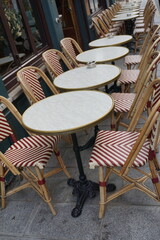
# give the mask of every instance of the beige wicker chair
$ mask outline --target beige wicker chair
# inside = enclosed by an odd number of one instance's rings
[[[67,38],[69,37],[65,38],[60,41],[61,47],[65,55],[69,61],[71,65],[73,68],[81,66],[83,64],[79,64],[76,59],[76,57],[79,53],[83,52],[83,51],[79,45],[73,38]]]
[[[143,97],[144,91],[151,81],[152,82],[155,77],[155,73],[159,62],[160,62],[160,54],[159,52],[155,52],[150,55],[149,63],[145,70],[139,79],[137,83],[136,93],[112,93],[111,96],[113,97],[115,105],[114,110],[112,114],[112,122],[111,126],[112,130],[118,129],[119,124],[125,127],[129,127],[122,121],[124,120],[120,121],[124,116],[127,112],[127,117],[128,119],[132,118],[135,112]]]
[[[41,100],[45,98],[46,97],[42,87],[39,80],[44,81],[51,91],[52,94],[57,94],[59,93],[50,80],[42,70],[36,67],[32,66],[28,66],[23,68],[17,72],[17,78],[24,92],[30,103],[31,104],[32,104]],[[63,138],[66,142],[71,144],[72,143],[71,138],[70,136],[63,136]]]
[[[52,78],[54,78],[64,72],[64,67],[66,71],[73,68],[67,59],[64,55],[64,54],[59,51],[59,50],[54,49],[50,49],[46,51],[42,54],[42,56],[43,58],[47,69],[50,74]]]
[[[125,57],[125,63],[127,67],[127,69],[131,69],[132,67],[132,69],[138,66],[139,66],[139,65],[142,59],[142,63],[143,61],[142,57],[143,58],[148,54],[148,50],[156,39],[155,40],[156,35],[158,36],[160,29],[160,25],[154,25],[150,30],[146,36],[142,46],[139,54],[133,55],[129,55]]]
[[[50,136],[34,135],[17,140],[15,136],[14,132],[11,127],[2,111],[0,111],[0,126],[1,130],[0,135],[0,140],[1,144],[5,139],[9,138],[13,143],[4,153],[0,152],[0,193],[2,208],[5,208],[6,204],[6,197],[16,193],[26,188],[31,188],[35,190],[40,196],[48,205],[53,215],[56,215],[56,211],[53,207],[51,200],[51,197],[49,193],[45,182],[45,178],[62,171],[69,177],[71,176],[66,169],[58,149],[57,144],[60,139],[60,136]],[[25,179],[19,186],[15,187],[10,190],[6,190],[5,185],[5,177],[9,171],[16,176],[20,176]],[[5,105],[6,107],[22,126],[22,119],[21,115],[11,102],[2,96],[0,96],[0,103]],[[45,173],[45,167],[50,158],[53,152],[60,165],[60,167]]]
[[[143,100],[137,109],[134,116],[132,120],[135,123],[125,131],[106,131],[102,130],[98,132],[89,163],[90,169],[98,168],[99,176],[100,201],[99,208],[99,218],[103,218],[105,211],[105,205],[110,201],[131,190],[136,189],[141,191],[145,193],[153,199],[160,202],[160,187],[159,174],[160,166],[156,156],[156,152],[157,140],[159,135],[160,127],[160,100],[155,100],[152,106],[151,111],[147,120],[139,132],[136,131],[135,126],[139,117],[139,112],[142,112],[147,103],[150,98],[150,96],[155,89],[155,86],[159,85],[159,96],[160,94],[160,79],[158,79],[155,84],[151,86],[144,96]],[[106,191],[106,183],[113,172],[115,174],[123,180],[127,182],[127,184],[123,184],[123,186],[114,193],[107,196]],[[146,183],[149,179],[153,187],[149,189]],[[144,165],[146,169],[141,169]],[[139,174],[137,178],[136,170]]]

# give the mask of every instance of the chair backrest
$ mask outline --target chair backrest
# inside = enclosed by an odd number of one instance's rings
[[[46,51],[42,54],[42,56],[44,61],[47,69],[51,76],[53,78],[59,75],[64,72],[64,68],[68,68],[65,70],[72,69],[72,67],[71,65],[65,56],[58,50],[54,49],[50,49]]]
[[[143,68],[145,67],[148,56],[157,49],[160,43],[160,34],[156,33],[158,34],[153,34],[153,35],[149,41],[149,42],[143,55],[142,54],[142,58],[141,61],[139,65],[139,69]]]
[[[139,101],[137,105],[134,113],[132,117],[128,128],[127,131],[135,131],[135,129],[137,125],[144,110],[147,106],[147,112],[150,113],[152,109],[160,99],[160,78],[158,79],[156,79],[151,82],[144,91],[144,92],[141,99]]]
[[[160,101],[158,101],[154,106],[151,111],[146,122],[145,123],[143,127],[142,127],[138,137],[131,151],[130,152],[124,165],[120,171],[120,175],[122,176],[127,174],[132,165],[135,160],[135,159],[140,152],[143,156],[145,154],[141,149],[144,144],[149,150],[149,156],[146,156],[146,161],[147,161],[149,157],[149,160],[153,160],[155,155],[155,147],[157,146],[157,142],[156,143],[155,139],[157,140],[157,132],[159,135],[159,131],[160,123],[159,125],[160,119]]]
[[[160,61],[160,52],[155,52],[150,54],[149,63],[149,64],[145,69],[142,74],[141,77],[138,77],[137,88],[136,96],[134,100],[132,105],[128,114],[128,118],[132,118],[136,110],[138,105],[143,97],[143,95],[146,89],[150,83],[151,82],[155,79],[155,72]],[[150,61],[151,59],[151,63]]]
[[[44,81],[50,89],[54,95],[59,93],[58,91],[53,85],[50,80],[42,70],[36,67],[32,66],[28,66],[23,68],[17,72],[17,78],[26,96],[31,104],[36,102],[45,98],[45,94],[42,87],[40,83],[40,80]]]
[[[104,27],[104,31],[108,32],[109,30],[110,25],[107,19],[104,15],[103,13],[99,14],[96,16],[100,19],[98,20],[102,22]]]
[[[97,34],[98,34],[99,37],[105,37],[106,35],[103,30],[99,23],[98,18],[99,17],[93,17],[92,20],[92,22]]]
[[[140,55],[144,54],[144,53],[147,48],[148,44],[151,46],[151,44],[152,44],[156,34],[158,34],[160,30],[160,25],[153,25],[149,31],[148,32],[144,40],[142,47],[140,51]]]
[[[17,140],[11,127],[8,121],[3,113],[3,112],[0,107],[0,130],[1,128],[0,135],[0,143],[4,141],[5,139],[10,138],[10,139],[12,142],[16,142]],[[8,108],[8,109],[13,115],[22,126],[22,119],[21,115],[11,102],[4,97],[2,96],[0,96],[0,104],[2,104],[6,107]],[[13,166],[11,162],[7,160],[7,159],[1,151],[0,152],[0,161],[7,166],[10,171],[15,175],[19,175],[20,173],[17,168]]]
[[[76,57],[79,53],[83,52],[83,51],[79,45],[73,38],[67,38],[69,37],[62,39],[60,42],[62,49],[65,55],[69,61],[73,68],[74,67],[79,67],[79,63],[77,62]]]

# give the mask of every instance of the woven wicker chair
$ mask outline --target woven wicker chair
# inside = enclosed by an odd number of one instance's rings
[[[140,132],[135,131],[134,125],[137,125],[137,119],[139,115],[139,111],[142,112],[148,101],[151,91],[150,93],[146,92],[141,106],[138,107],[133,119],[131,120],[136,123],[129,127],[127,131],[106,131],[102,130],[98,132],[95,144],[93,148],[89,164],[90,169],[99,168],[99,178],[100,199],[99,210],[99,218],[103,218],[105,211],[105,205],[110,201],[133,189],[137,189],[145,193],[149,196],[157,201],[160,201],[160,190],[159,173],[160,167],[158,161],[156,157],[156,152],[157,140],[159,135],[160,127],[160,100],[154,102],[151,111],[147,120],[143,126]],[[114,193],[107,196],[106,193],[106,183],[113,172],[115,174],[123,180],[127,182],[127,184],[123,185],[122,188],[118,190]],[[153,185],[153,189],[149,189],[147,185],[145,184],[147,180],[150,180]],[[134,175],[136,170],[141,176]],[[156,81],[160,87],[160,79]],[[140,169],[145,165],[146,165],[145,169]],[[151,90],[155,90],[153,85]]]
[[[141,23],[137,24],[139,23],[136,24],[133,32],[135,39],[135,52],[137,51],[138,47],[142,46],[141,45],[141,42],[143,42],[145,38],[145,37],[152,26],[153,24],[153,20],[156,9],[155,5],[153,4],[154,5],[150,6],[148,14],[147,13],[145,20],[144,18],[144,23]]]
[[[40,80],[44,81],[49,88],[51,90],[52,94],[57,94],[59,93],[50,80],[42,70],[36,67],[32,66],[28,66],[23,68],[17,72],[17,80],[19,81],[22,88],[24,92],[30,103],[31,104],[43,99],[46,97],[42,87],[40,83]]]
[[[17,140],[11,127],[7,120],[2,111],[0,111],[0,126],[1,130],[0,135],[0,139],[1,145],[8,137],[11,143],[11,140],[13,143],[4,153],[0,152],[0,193],[2,208],[5,208],[6,204],[6,197],[18,192],[26,188],[31,188],[35,190],[40,196],[48,205],[53,215],[56,215],[56,212],[51,202],[51,197],[49,193],[45,182],[45,178],[62,171],[69,177],[71,176],[66,169],[58,149],[57,144],[60,139],[60,136],[47,136],[37,135],[25,137],[19,140]],[[23,177],[25,180],[22,184],[6,192],[5,185],[5,177],[9,171],[14,175]],[[22,119],[21,115],[11,102],[4,97],[0,96],[0,103],[6,106],[6,107],[10,112],[16,118],[18,122],[22,125]],[[45,167],[50,158],[53,152],[55,156],[59,163],[60,167],[48,172],[44,172]]]
[[[43,89],[41,85],[40,81],[44,81],[51,91],[52,94],[56,94],[60,93],[58,91],[51,82],[50,80],[42,70],[36,67],[32,66],[28,66],[23,68],[17,72],[17,78],[26,96],[30,103],[31,104],[35,103],[45,98],[46,97]],[[63,136],[63,138],[66,142],[71,144],[72,143],[71,138],[70,136]]]
[[[113,97],[115,105],[114,110],[114,112],[112,112],[112,118],[111,129],[113,130],[118,129],[119,124],[125,127],[129,127],[128,126],[119,120],[127,113],[127,119],[132,118],[143,96],[145,90],[151,81],[152,82],[155,77],[156,70],[158,65],[160,61],[160,53],[158,52],[154,52],[156,53],[152,53],[150,57],[152,60],[152,61],[149,66],[143,73],[137,84],[136,92],[134,93],[112,93],[111,96]],[[151,58],[154,57],[154,59]]]
[[[83,51],[79,45],[73,38],[70,38],[66,37],[68,38],[63,38],[60,42],[61,47],[65,55],[69,61],[71,65],[73,68],[78,67],[83,65],[81,64],[79,64],[76,59],[76,57],[79,53],[83,52]]]
[[[154,25],[150,30],[146,36],[142,46],[139,54],[133,55],[129,55],[125,57],[125,64],[127,67],[127,69],[135,68],[136,66],[140,64],[141,60],[143,61],[142,57],[143,58],[144,58],[146,54],[147,55],[149,47],[151,47],[151,46],[155,40],[155,36],[158,35],[158,34],[160,30],[160,25]]]
[[[115,26],[109,23],[108,19],[105,14],[101,13],[102,14],[98,14],[97,17],[99,18],[99,22],[100,20],[103,24],[105,29],[104,30],[104,31],[108,31],[109,33],[113,33],[115,35],[121,34],[120,33],[121,30],[119,26]]]
[[[152,38],[151,43],[154,38],[154,41],[150,47],[151,48],[147,48],[146,52],[141,59],[140,63],[139,64],[139,69],[126,69],[122,70],[121,74],[117,82],[118,82],[119,85],[121,85],[122,92],[127,92],[130,90],[130,86],[134,86],[135,90],[139,87],[139,82],[143,77],[144,73],[147,69],[149,66],[149,65],[153,59],[154,55],[153,52],[158,48],[160,41],[160,37],[159,35],[155,35],[153,39]]]
[[[73,68],[65,56],[58,50],[54,49],[50,49],[46,51],[42,54],[42,56],[44,61],[47,69],[50,74],[52,78],[56,77],[62,73],[64,72],[64,67],[66,71]]]

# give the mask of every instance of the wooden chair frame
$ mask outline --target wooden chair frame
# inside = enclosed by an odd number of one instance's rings
[[[160,183],[158,179],[160,168],[154,149],[156,142],[154,144],[153,148],[150,149],[148,159],[150,173],[144,171],[137,167],[132,167],[133,163],[135,159],[142,147],[147,138],[150,134],[152,128],[156,121],[158,121],[157,129],[160,128],[160,101],[158,101],[150,113],[148,118],[143,127],[136,141],[125,162],[123,166],[119,170],[115,167],[110,167],[99,166],[99,172],[100,192],[99,216],[99,218],[103,218],[105,211],[105,205],[110,201],[133,189],[137,189],[145,193],[156,201],[160,201]],[[129,184],[124,186],[119,190],[112,194],[107,197],[106,190],[106,183],[112,173],[116,174],[117,176],[121,178]],[[154,191],[148,188],[144,183],[149,179],[151,179],[155,190]],[[131,177],[130,172],[133,169],[142,175],[140,177]],[[157,135],[159,134],[159,130],[156,134]]]
[[[145,71],[142,72],[144,73],[140,75],[139,82],[138,86],[137,91],[135,94],[135,97],[129,111],[127,115],[127,119],[128,119],[132,118],[137,108],[141,102],[141,100],[146,89],[151,81],[155,78],[155,74],[154,73],[158,64],[160,61],[160,54],[159,52],[155,52],[150,54],[150,58],[151,60],[153,56],[155,57],[151,64],[146,66]],[[122,119],[125,113],[123,112],[117,112],[117,116],[115,120],[115,115],[113,110],[112,115],[112,125],[111,123],[112,129],[116,129],[120,125],[125,126],[123,127],[127,127],[129,126],[120,121],[120,119]]]
[[[48,58],[48,54],[53,53],[55,53],[57,56],[59,62],[62,61],[68,69],[73,69],[73,68],[67,59],[64,55],[63,53],[56,49],[50,49],[46,51],[42,54],[42,56],[44,61],[47,69],[50,74],[52,78],[56,77],[60,74],[57,71],[56,66],[55,66],[50,62]]]
[[[50,80],[43,71],[39,68],[32,66],[28,66],[23,68],[17,72],[17,79],[20,83],[21,87],[23,90],[30,103],[30,104],[34,103],[38,101],[35,96],[32,89],[29,84],[26,80],[22,75],[23,71],[33,69],[46,84],[49,88],[53,94],[57,94],[59,93],[57,89],[54,86]]]
[[[7,197],[20,191],[26,188],[33,188],[48,205],[53,215],[56,215],[56,212],[51,202],[51,198],[47,189],[45,182],[45,178],[51,176],[60,172],[63,171],[69,179],[71,177],[64,164],[58,149],[55,145],[53,150],[60,165],[60,167],[45,173],[43,168],[42,170],[38,167],[28,167],[18,168],[13,165],[1,151],[0,154],[0,186],[2,203],[2,208],[6,208],[6,197]],[[5,185],[5,180],[4,180],[6,176],[9,171],[11,171],[13,175],[18,175],[27,180],[27,182],[23,183],[20,185],[6,192]],[[22,117],[18,110],[15,107],[9,100],[2,96],[0,96],[0,103],[5,105],[21,125],[23,126],[22,119]],[[32,134],[28,132],[30,136]],[[15,136],[13,139],[14,139],[15,142]],[[5,164],[5,167],[2,165]]]
[[[70,41],[70,42],[75,50],[79,53],[78,54],[83,52],[83,51],[77,42],[72,38],[66,37],[68,38],[63,38],[60,42],[61,47],[65,55],[70,62],[73,68],[75,67],[79,67],[80,65],[72,55],[66,47],[65,44],[66,41]]]

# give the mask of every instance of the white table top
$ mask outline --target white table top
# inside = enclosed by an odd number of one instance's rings
[[[125,47],[121,47],[115,46],[113,47],[109,47],[97,48],[85,51],[76,56],[77,61],[81,62],[82,63],[86,63],[92,61],[94,61],[98,63],[104,63],[102,62],[112,61],[121,58],[125,56],[129,53],[129,49]]]
[[[129,16],[126,12],[125,14],[120,14],[119,17],[112,18],[113,23],[115,21],[123,21],[133,19],[138,17],[139,15],[140,14],[129,13]]]
[[[127,12],[132,13],[136,13],[134,12],[139,13],[139,9],[123,9],[117,12],[117,14],[118,14],[129,13]]]
[[[127,10],[127,11],[119,13],[118,13],[115,15],[114,16],[115,18],[120,17],[126,17],[126,15],[130,14],[134,15],[132,14],[138,15],[139,13],[139,11],[133,11]]]
[[[23,124],[26,129],[32,132],[39,134],[50,135],[63,134],[74,133],[81,130],[88,128],[86,127],[95,126],[99,122],[104,120],[105,118],[113,108],[114,104],[112,98],[108,94],[98,91],[91,90],[89,91],[74,91],[58,94],[44,99],[30,106],[24,113],[22,117]]]
[[[101,64],[97,64],[96,66],[92,68],[88,68],[87,66],[76,68],[65,72],[61,74],[54,79],[54,85],[58,88],[64,91],[74,90],[91,89],[96,89],[109,83],[117,79],[121,73],[121,69],[113,65]]]
[[[140,6],[140,4],[138,3],[125,3],[121,4],[122,8],[120,9],[126,9],[131,8],[129,9],[139,8]]]
[[[113,36],[102,38],[95,40],[89,43],[89,46],[93,48],[94,47],[99,47],[114,46],[124,44],[130,41],[131,39],[132,41],[132,36],[130,35],[116,35],[114,36],[113,34]]]

